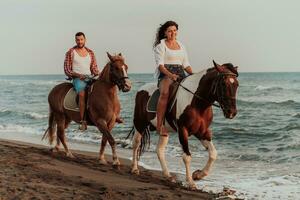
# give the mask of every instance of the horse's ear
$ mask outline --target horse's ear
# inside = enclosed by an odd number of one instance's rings
[[[122,57],[122,54],[121,53],[117,54]]]
[[[237,78],[239,74],[238,73],[238,66],[236,66],[234,67],[235,73],[237,76]]]
[[[218,72],[222,72],[221,66],[218,64],[213,60],[213,63],[215,68]]]
[[[106,51],[108,58],[111,60],[109,61],[113,61],[113,57],[107,52]]]

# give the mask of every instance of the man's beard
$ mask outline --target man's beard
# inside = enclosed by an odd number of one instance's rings
[[[85,44],[81,44],[79,45],[76,46],[81,49],[85,47]]]

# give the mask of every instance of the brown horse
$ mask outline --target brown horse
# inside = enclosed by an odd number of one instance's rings
[[[186,180],[190,189],[197,189],[194,180],[198,180],[208,175],[213,163],[216,159],[217,153],[212,141],[212,132],[209,128],[213,118],[212,106],[216,100],[223,111],[225,117],[230,119],[234,118],[237,112],[236,105],[236,94],[238,86],[237,76],[238,76],[237,68],[230,64],[217,65],[214,61],[214,67],[202,72],[193,74],[181,82],[177,91],[176,96],[170,97],[168,110],[165,116],[166,127],[169,127],[169,131],[178,131],[179,140],[183,150],[183,160],[186,167]],[[147,103],[150,97],[157,88],[156,84],[146,84],[138,91],[135,100],[134,121],[134,129],[130,132],[128,136],[132,135],[135,129],[133,144],[132,173],[139,174],[138,163],[138,159],[144,149],[150,138],[150,130],[156,130],[156,114],[148,111]],[[188,137],[193,135],[200,140],[203,146],[208,150],[209,158],[205,167],[201,170],[195,171],[192,176],[190,170],[191,155],[188,144]],[[164,151],[168,141],[168,136],[160,136],[156,149],[158,158],[162,167],[163,175],[171,181],[175,181],[175,178],[171,176],[166,164]]]
[[[96,126],[103,135],[101,145],[99,159],[101,163],[106,163],[104,156],[104,151],[107,140],[112,148],[113,161],[113,165],[120,165],[116,152],[116,144],[111,132],[111,131],[114,126],[120,111],[120,103],[118,97],[118,88],[124,92],[128,92],[131,88],[131,83],[127,75],[127,67],[121,54],[112,57],[108,52],[107,54],[110,60],[105,66],[98,79],[93,82],[88,91],[89,94],[87,100],[87,109],[86,113],[88,121],[88,125]],[[63,83],[54,87],[49,94],[48,99],[50,111],[49,116],[49,126],[44,135],[43,139],[47,136],[51,145],[55,137],[55,128],[57,133],[56,142],[57,142],[55,147],[50,150],[57,151],[59,150],[60,142],[63,144],[67,157],[73,157],[67,145],[65,137],[65,130],[71,121],[79,123],[80,119],[79,112],[68,110],[64,108],[64,99],[67,93],[72,87],[72,83]]]

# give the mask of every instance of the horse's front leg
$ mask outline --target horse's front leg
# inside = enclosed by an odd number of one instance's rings
[[[111,124],[107,124],[107,122],[103,119],[98,119],[96,125],[97,123],[97,128],[98,128],[100,132],[102,132],[104,137],[106,137],[112,149],[112,153],[113,163],[114,166],[119,166],[120,164],[120,162],[117,155],[116,150],[116,144],[114,139],[112,135],[111,136],[110,127]]]
[[[190,166],[191,160],[191,154],[189,150],[188,143],[188,133],[187,129],[183,126],[180,126],[180,124],[178,129],[179,139],[182,146],[184,152],[182,157],[186,168],[186,180],[189,188],[193,190],[195,190],[197,189],[196,185],[193,180],[192,178]]]
[[[207,162],[204,168],[201,170],[200,171],[198,170],[193,173],[193,179],[195,180],[199,180],[205,177],[206,176],[208,176],[209,172],[210,172],[213,165],[213,164],[217,158],[217,152],[211,140],[200,140],[202,144],[208,151],[209,157]],[[209,133],[211,136],[211,132],[209,129]]]
[[[164,176],[172,182],[176,182],[175,177],[172,177],[169,172],[166,162],[165,157],[165,148],[168,143],[168,139],[169,139],[168,133],[163,133],[163,135],[160,135],[156,150],[158,158],[160,162],[162,168],[163,174]]]
[[[99,153],[99,163],[105,165],[107,164],[107,162],[105,158],[105,153],[104,155],[106,145],[107,143],[107,139],[105,135],[103,134],[101,142],[101,145]]]

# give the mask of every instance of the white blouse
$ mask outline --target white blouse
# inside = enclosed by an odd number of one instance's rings
[[[156,76],[156,79],[159,75],[159,68],[158,70],[159,65],[170,64],[182,65],[185,68],[189,66],[191,66],[190,65],[185,47],[184,46],[181,42],[177,41],[180,47],[180,49],[176,50],[169,49],[166,44],[165,41],[165,39],[162,39],[160,43],[154,49],[154,55],[157,68],[156,66],[155,78]]]

